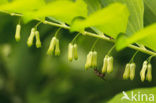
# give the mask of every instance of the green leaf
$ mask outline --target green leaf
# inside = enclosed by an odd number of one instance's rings
[[[121,100],[122,97],[124,96],[123,93],[120,93],[118,94],[113,98],[109,101],[106,103],[154,103],[154,101],[152,101],[152,99],[155,94],[156,96],[156,87],[152,88],[144,88],[136,89],[129,91],[125,92],[131,100],[132,95],[132,91],[134,95],[137,101],[136,102],[133,98],[133,101],[130,101],[125,99]],[[148,101],[146,101],[146,96],[144,96],[142,97],[143,94],[146,94],[148,97],[147,96]],[[138,98],[138,97],[140,94],[140,102]],[[150,98],[151,101],[149,101],[149,97]],[[143,102],[142,100],[143,97]]]
[[[144,18],[145,24],[146,25],[153,24],[151,23],[156,22],[156,7],[155,9],[156,5],[156,0],[144,0],[145,8]]]
[[[8,0],[0,0],[0,5],[8,3]]]
[[[13,0],[13,1],[1,6],[0,5],[0,10],[10,11],[8,12],[13,13],[19,13],[24,14],[25,12],[29,12],[35,10],[36,10],[41,7],[45,4],[44,0]]]
[[[101,5],[100,0],[85,0],[86,4],[87,4],[88,10],[89,15],[101,9]]]
[[[123,37],[120,37],[117,42],[117,50],[119,50],[127,46],[132,43],[136,43],[134,42],[140,43],[156,51],[156,44],[155,46],[156,42],[156,23],[155,23],[151,25],[146,27],[146,28],[143,29],[135,33],[131,36],[126,39],[123,39]],[[122,43],[121,41],[122,39]]]
[[[115,2],[119,2],[127,5],[128,9],[129,9],[130,15],[128,23],[127,31],[126,34],[131,35],[139,30],[143,28],[143,24],[144,8],[144,4],[143,0],[101,0],[104,5],[105,6]],[[150,1],[152,0],[147,0]]]
[[[119,3],[116,3],[112,4],[94,13],[89,16],[84,20],[80,20],[80,19],[75,20],[71,26],[71,31],[79,31],[83,32],[84,29],[88,27],[95,27],[104,33],[113,37],[116,38],[117,36],[120,32],[126,32],[127,25],[128,21],[129,13],[127,8],[126,5],[124,5]]]
[[[86,3],[82,0],[78,0],[75,2],[68,0],[57,0],[59,1],[54,1],[46,5],[39,10],[35,12],[33,12],[30,14],[28,14],[32,17],[52,17],[63,22],[65,22],[69,24],[71,24],[72,20],[76,17],[80,16],[85,17],[87,16],[87,7]]]

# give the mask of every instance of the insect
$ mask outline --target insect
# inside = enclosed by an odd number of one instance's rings
[[[104,79],[105,75],[106,74],[104,74],[97,70],[99,69],[95,68],[94,70],[94,74],[95,73],[97,77],[99,77],[104,80],[106,79]]]

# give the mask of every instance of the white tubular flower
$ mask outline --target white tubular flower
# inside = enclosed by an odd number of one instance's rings
[[[140,74],[141,80],[143,83],[145,79],[145,75],[147,68],[147,63],[149,62],[145,61],[144,61]]]
[[[93,53],[91,50],[87,56],[85,67],[86,70],[92,66]]]
[[[30,48],[33,44],[33,40],[35,35],[35,28],[32,28],[31,31],[30,35],[27,41],[27,44]]]
[[[60,51],[59,40],[57,38],[56,43],[55,52],[55,56],[59,56],[60,55]]]
[[[68,60],[71,61],[73,60],[73,58],[74,46],[70,43],[69,42],[68,49]]]
[[[39,31],[35,31],[36,43],[36,47],[39,48],[41,47],[41,43],[40,38]]]
[[[74,44],[73,48],[74,46],[74,59],[77,60],[78,58],[77,47],[78,49],[77,44]]]
[[[92,57],[92,66],[93,68],[97,67],[97,53],[98,52],[94,51]]]
[[[130,64],[128,64],[130,63],[126,64],[125,70],[123,75],[123,79],[125,79],[125,80],[129,78],[130,76]]]
[[[20,24],[17,24],[16,28],[15,39],[17,42],[20,41],[20,38],[21,26]]]
[[[111,56],[112,57],[108,57],[107,62],[108,62],[107,69],[107,73],[111,73],[113,70],[113,57]]]
[[[108,72],[107,71],[108,60],[106,59],[108,59],[108,55],[106,55],[103,61],[102,73]]]
[[[133,80],[135,76],[135,70],[136,66],[135,63],[131,63],[130,66],[130,79]]]
[[[147,79],[150,83],[152,80],[152,65],[149,63],[147,67],[147,68],[146,81]]]
[[[48,49],[47,53],[48,55],[52,55],[54,51],[57,41],[56,37],[53,37],[50,43],[49,49]]]

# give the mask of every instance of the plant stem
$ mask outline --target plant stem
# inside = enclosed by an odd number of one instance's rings
[[[111,53],[115,47],[115,45],[113,45],[113,46],[108,52],[107,54],[109,57]]]
[[[92,51],[93,51],[99,39],[97,38],[93,44],[91,50]]]
[[[133,55],[133,56],[129,62],[130,63],[132,63],[133,62],[135,57],[139,51],[136,51]]]
[[[113,40],[107,37],[99,35],[98,34],[85,31],[84,32],[80,33],[84,35],[93,37],[105,40],[110,42],[115,43],[115,40]],[[146,54],[156,56],[156,52],[151,51],[146,49],[141,48],[131,44],[128,46],[126,46],[137,51],[139,51]],[[58,27],[66,29],[70,29],[70,27],[64,24],[60,24],[52,22],[46,21],[47,20],[43,21],[39,19],[35,19],[42,22],[45,24],[46,24]],[[1,12],[9,14],[13,16],[24,16],[22,14],[10,13],[6,11],[0,11]]]
[[[61,29],[60,27],[56,32],[55,35],[56,39],[57,37],[57,36],[59,33]]]
[[[74,43],[76,39],[77,39],[80,34],[81,33],[78,33],[71,42],[72,43]]]

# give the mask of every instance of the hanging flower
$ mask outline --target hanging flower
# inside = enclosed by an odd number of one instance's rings
[[[39,48],[41,47],[41,43],[40,38],[39,31],[35,31],[36,43],[36,47]]]
[[[55,53],[55,56],[59,56],[60,54],[59,41],[56,37],[53,37],[50,43],[49,50],[48,48],[47,54],[49,55],[53,55],[51,54]]]
[[[20,38],[21,26],[20,24],[17,24],[16,28],[15,39],[17,42],[20,41]]]
[[[111,73],[113,70],[113,57],[111,56],[106,55],[104,58],[103,62],[102,73],[106,73],[104,72]]]
[[[33,40],[35,35],[35,28],[32,28],[31,30],[30,37],[29,35],[27,42],[27,44],[30,48],[33,44]]]

